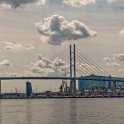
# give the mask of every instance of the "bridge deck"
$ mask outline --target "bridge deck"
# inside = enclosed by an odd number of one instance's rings
[[[85,76],[87,77],[78,77],[74,78],[68,77],[0,77],[0,80],[29,80],[27,79],[36,80],[75,80],[73,79],[80,80],[88,80],[103,81],[113,81],[120,82],[124,82],[124,78],[118,77],[111,77],[101,76],[97,77],[93,76],[95,77],[91,77]]]

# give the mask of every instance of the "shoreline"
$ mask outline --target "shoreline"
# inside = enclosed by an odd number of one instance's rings
[[[124,96],[78,96],[74,97],[68,96],[64,97],[66,96],[60,96],[56,97],[14,97],[4,98],[0,98],[1,99],[84,99],[87,98],[85,99],[90,98],[124,98]]]

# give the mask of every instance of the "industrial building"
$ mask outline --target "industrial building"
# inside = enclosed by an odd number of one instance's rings
[[[89,80],[79,80],[78,83],[79,90],[83,89],[88,90],[93,87],[95,86],[100,87],[112,88],[113,87],[113,83],[108,81],[103,81]],[[91,78],[101,79],[99,78],[104,79],[105,79],[104,75],[102,78],[102,76],[94,75],[90,75],[85,77],[90,79]],[[106,76],[106,78],[107,78],[107,77]]]
[[[28,97],[32,95],[32,87],[31,82],[26,82],[26,96]]]

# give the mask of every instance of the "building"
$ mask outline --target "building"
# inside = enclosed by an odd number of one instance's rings
[[[26,82],[26,96],[28,97],[32,95],[32,87],[31,82]]]
[[[83,89],[87,90],[91,88],[96,86],[99,87],[105,87],[109,88],[113,87],[113,83],[108,81],[103,81],[89,80],[79,80],[78,82],[79,90]],[[96,78],[101,79],[99,78],[103,79],[102,78],[104,79],[109,77],[107,77],[94,75],[93,75],[88,75],[90,76],[86,76],[86,78],[93,78],[98,79]]]

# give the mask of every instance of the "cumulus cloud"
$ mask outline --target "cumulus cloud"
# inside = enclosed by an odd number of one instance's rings
[[[48,0],[0,0],[0,7],[7,8],[15,8],[19,7],[23,5],[34,3],[42,5],[46,3]]]
[[[0,61],[0,66],[9,67],[13,66],[12,65],[11,61],[7,59]]]
[[[113,56],[113,60],[124,61],[124,54],[120,53],[118,54],[114,54]]]
[[[52,63],[54,67],[56,72],[60,72],[67,73],[69,72],[69,69],[70,65],[61,58],[60,57],[56,57],[52,62]]]
[[[54,72],[54,70],[49,68],[42,68],[34,66],[34,67],[31,68],[31,69],[33,73],[37,73],[42,75],[43,74],[47,74],[53,72]]]
[[[43,60],[45,59],[39,59],[41,60],[37,60],[36,62],[31,63],[31,70],[35,73],[43,73],[54,72],[54,70],[52,66],[52,65],[51,61],[50,63]]]
[[[67,63],[60,58],[61,57],[56,57],[54,61],[53,62],[52,61],[53,65],[58,66],[65,66],[66,64]]]
[[[114,54],[110,57],[106,57],[105,56],[104,61],[109,62],[121,61],[119,62],[124,61],[124,53],[115,53],[117,54]]]
[[[37,59],[43,61],[47,64],[52,64],[51,60],[49,58],[43,57],[43,56],[39,54],[38,56],[37,54]]]
[[[63,0],[63,4],[64,3],[70,6],[76,7],[80,7],[85,6],[89,4],[94,3],[97,1],[95,0]]]
[[[110,62],[112,63],[107,63],[108,66],[116,67],[120,66],[120,64],[116,62]]]
[[[120,32],[121,35],[124,36],[124,27]]]
[[[47,74],[51,73],[60,72],[64,73],[66,71],[67,67],[67,63],[59,57],[55,58],[53,61],[47,58],[42,56],[43,55],[38,55],[38,58],[36,62],[32,62],[31,64],[31,68],[30,68],[33,73],[42,74]]]
[[[117,53],[115,54],[114,54],[110,57],[105,57],[104,60],[105,61],[107,66],[112,67],[116,67],[114,68],[121,67],[123,63],[122,63],[124,60],[124,54],[122,53]]]
[[[106,62],[111,62],[112,60],[113,59],[109,57],[105,57],[104,60]]]
[[[10,9],[11,7],[12,6],[4,3],[1,4],[0,2],[0,8],[5,9]]]
[[[13,42],[3,41],[4,47],[4,49],[9,50],[31,50],[35,48],[30,44],[27,44],[23,45],[20,43],[14,42],[16,43]]]
[[[25,76],[23,77],[28,76],[42,76],[36,73],[33,73],[33,72],[29,70],[24,70],[26,71],[22,71],[18,76]]]
[[[95,36],[98,34],[94,31],[89,29],[88,26],[87,26],[83,23],[75,20],[71,21],[67,21],[63,16],[55,15],[52,16],[47,18],[44,18],[42,21],[35,24],[37,31],[41,34],[41,38],[50,44],[55,45],[59,45],[66,41],[71,41],[80,39],[90,37]]]

